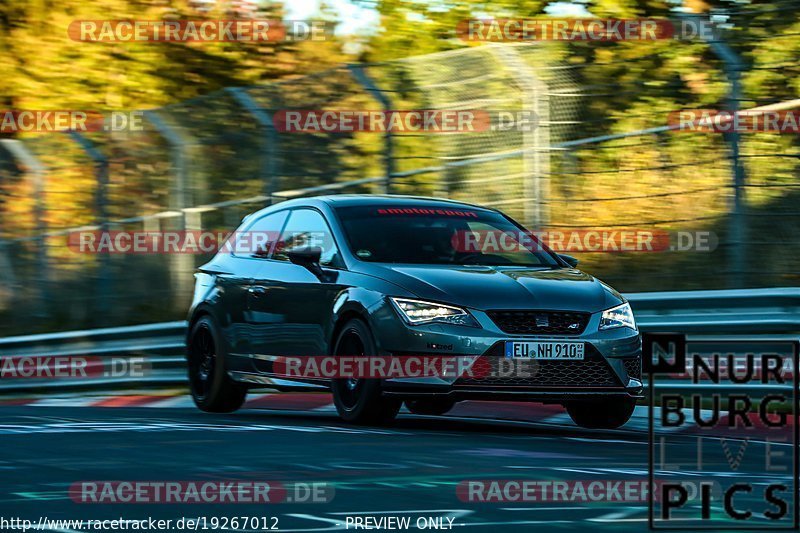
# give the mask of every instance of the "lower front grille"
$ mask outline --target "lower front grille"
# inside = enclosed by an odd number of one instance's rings
[[[579,361],[512,359],[489,355],[484,355],[477,359],[470,374],[456,381],[455,386],[472,387],[476,386],[507,387],[618,387],[623,386],[609,365],[602,357],[598,356]]]
[[[635,358],[623,359],[623,364],[629,378],[636,379],[641,381],[642,377],[641,370],[641,358],[637,357]]]

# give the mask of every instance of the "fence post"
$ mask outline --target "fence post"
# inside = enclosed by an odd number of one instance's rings
[[[5,279],[3,287],[0,287],[0,310],[6,309],[9,303],[13,305],[14,294],[17,281],[14,272],[13,265],[9,257],[7,241],[0,234],[0,272],[2,272]]]
[[[226,89],[236,100],[239,104],[247,110],[264,130],[265,135],[260,137],[261,151],[261,175],[263,182],[263,193],[271,199],[273,194],[276,190],[279,165],[279,142],[276,128],[269,113],[258,105],[246,90],[237,87]]]
[[[746,176],[744,167],[740,155],[740,132],[733,131],[724,135],[730,146],[733,174],[733,203],[731,217],[730,234],[732,274],[731,278],[731,288],[742,288],[744,284],[744,278],[747,234],[746,203],[745,190]],[[729,63],[725,61],[726,71],[731,84],[729,103],[729,108],[732,113],[738,112],[741,97],[740,70],[738,63]]]
[[[188,205],[187,182],[187,159],[185,151],[186,143],[183,137],[173,128],[167,125],[163,119],[154,111],[149,110],[144,112],[144,115],[164,138],[170,146],[171,156],[174,175],[174,180],[171,187],[169,203],[169,209],[178,210],[182,209]]]
[[[7,226],[5,218],[5,209],[6,199],[0,197],[0,272],[2,272],[5,281],[0,288],[0,313],[13,305],[13,298],[15,294],[16,285],[16,281],[13,264],[9,256],[7,240],[8,236],[5,230]],[[0,166],[0,179],[5,178],[5,169]],[[2,161],[6,161],[4,157]],[[4,163],[0,161],[0,165]],[[15,167],[19,167],[14,163]]]
[[[174,218],[177,223],[172,225],[177,230],[186,231],[186,221],[185,210],[189,205],[187,170],[188,159],[186,152],[187,142],[177,129],[168,125],[156,111],[144,111],[144,115],[164,138],[170,146],[174,177],[169,202],[170,212],[163,218]],[[171,256],[169,263],[170,274],[173,281],[173,293],[176,297],[172,302],[176,309],[183,309],[188,303],[180,299],[191,294],[194,280],[194,258],[189,254],[176,253]]]
[[[523,185],[524,211],[525,222],[537,230],[541,229],[549,223],[548,202],[550,195],[550,185],[549,181],[550,165],[549,98],[547,85],[534,74],[530,66],[525,63],[515,48],[508,46],[495,46],[490,49],[506,67],[515,79],[522,94],[522,111],[533,112],[534,126],[525,126],[522,131]]]
[[[39,281],[38,286],[38,300],[35,310],[36,316],[43,318],[48,318],[50,281],[49,264],[49,256],[46,237],[47,224],[44,218],[46,207],[44,200],[44,176],[46,168],[25,146],[21,141],[13,139],[0,139],[2,144],[10,154],[20,162],[33,181],[35,198],[34,202],[34,214],[38,245],[35,251],[37,268]]]
[[[107,157],[98,150],[94,144],[79,132],[75,131],[68,131],[69,135],[93,161],[97,186],[95,197],[97,226],[101,232],[105,232],[109,229],[108,224],[107,189],[109,181],[109,166]],[[99,256],[99,274],[97,282],[97,307],[95,317],[107,317],[110,310],[108,299],[111,291],[110,282],[110,255],[102,252]]]
[[[567,197],[577,197],[579,189],[579,187],[583,185],[579,178],[580,174],[580,162],[576,150],[568,147],[563,150],[561,160],[561,175],[565,180],[565,185],[563,189],[567,192]]]
[[[729,232],[729,259],[731,267],[731,273],[729,280],[730,288],[742,288],[744,283],[746,232],[746,200],[745,195],[746,177],[740,154],[740,132],[733,131],[722,134],[729,146],[733,174],[732,179],[733,194],[730,217]],[[729,88],[727,100],[728,110],[732,115],[739,111],[742,96],[741,83],[741,76],[744,66],[737,53],[723,40],[715,35],[711,39],[707,38],[706,31],[699,34],[704,38],[713,52],[722,60],[724,73],[729,83]],[[700,17],[689,15],[683,15],[682,19],[706,21]]]
[[[376,85],[364,70],[364,66],[349,64],[348,68],[357,82],[379,102],[385,112],[393,111],[393,105],[391,99],[380,89]],[[388,127],[384,135],[385,169],[385,179],[383,183],[383,193],[390,194],[392,189],[392,179],[395,173],[394,162],[394,139],[391,131]]]

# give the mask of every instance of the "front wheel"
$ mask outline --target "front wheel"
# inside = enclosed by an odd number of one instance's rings
[[[225,367],[225,359],[216,326],[210,317],[206,316],[197,321],[193,328],[189,337],[188,352],[188,373],[191,394],[194,402],[199,409],[207,412],[224,413],[233,412],[242,406],[246,398],[247,391],[245,387],[228,377]]]
[[[383,397],[380,379],[350,378],[346,379],[334,379],[331,385],[335,406],[340,417],[346,422],[358,424],[383,424],[391,421],[396,417],[401,405],[401,401]],[[371,334],[366,324],[357,318],[348,322],[342,329],[336,342],[334,352],[335,356],[367,356],[376,355],[377,351]]]
[[[587,401],[576,401],[565,404],[568,414],[577,425],[584,428],[597,429],[615,429],[621,427],[631,418],[637,401],[631,398],[611,398],[606,399]]]

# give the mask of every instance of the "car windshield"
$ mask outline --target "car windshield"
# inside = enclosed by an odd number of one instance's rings
[[[370,262],[451,265],[483,265],[492,266],[509,265],[553,268],[561,266],[550,250],[540,243],[534,236],[499,213],[480,209],[421,204],[394,206],[361,206],[339,207],[336,210],[352,253],[361,260]]]

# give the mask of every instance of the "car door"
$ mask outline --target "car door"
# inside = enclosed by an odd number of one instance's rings
[[[244,224],[230,239],[231,252],[234,257],[235,271],[222,277],[220,284],[225,294],[226,308],[233,329],[231,337],[231,354],[250,359],[257,346],[264,342],[259,338],[262,322],[271,319],[260,314],[257,310],[259,302],[265,295],[266,287],[259,280],[267,259],[272,252],[288,216],[288,209],[261,216],[249,224]]]
[[[343,287],[338,282],[342,260],[328,223],[320,211],[312,208],[294,208],[291,212],[271,257],[260,272],[260,283],[268,288],[265,298],[253,299],[253,312],[272,317],[270,322],[262,321],[258,349],[261,355],[298,356],[327,355],[327,334],[334,300]],[[324,279],[320,279],[305,267],[291,263],[286,252],[307,246],[318,246],[322,248],[320,264],[325,274]],[[260,370],[267,371],[271,370],[271,365],[261,365]]]

